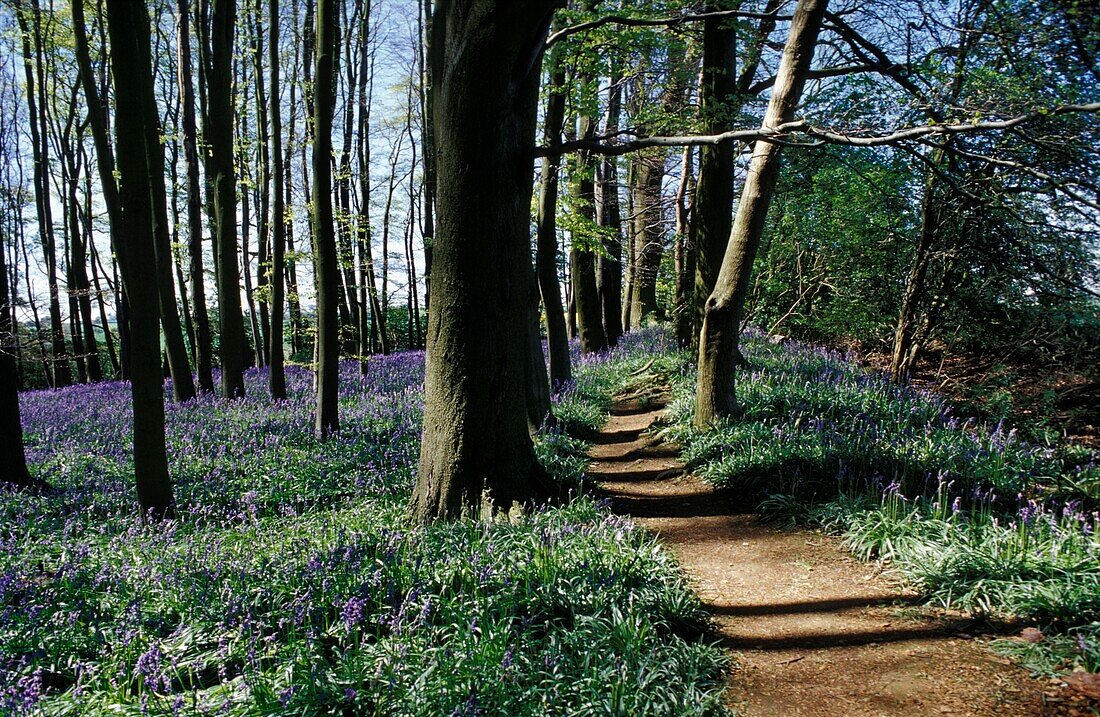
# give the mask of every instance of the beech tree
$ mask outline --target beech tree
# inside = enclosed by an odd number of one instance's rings
[[[339,374],[339,321],[337,312],[339,272],[332,202],[332,127],[335,98],[335,85],[339,55],[337,43],[339,17],[335,0],[318,0],[316,11],[316,37],[313,106],[313,199],[312,226],[315,256],[317,295],[316,381],[317,393],[314,430],[318,437],[325,438],[339,429],[338,400]]]
[[[542,48],[556,3],[551,0],[533,0],[521,3],[492,0],[444,0],[435,5],[431,41],[437,225],[433,247],[432,290],[427,338],[424,423],[418,475],[410,509],[415,521],[506,514],[547,496],[550,490],[535,457],[527,425],[527,295],[530,269],[529,218],[532,191],[531,150],[534,144]]]
[[[134,470],[138,499],[144,516],[156,519],[170,516],[174,508],[172,485],[169,477],[165,447],[163,381],[160,357],[159,307],[156,237],[154,231],[153,172],[163,173],[163,164],[147,154],[146,127],[157,127],[158,116],[147,114],[154,105],[152,72],[147,40],[150,34],[148,12],[145,3],[132,0],[107,0],[107,21],[112,53],[111,72],[115,87],[128,89],[116,93],[115,134],[121,228],[115,248],[126,289],[129,307],[131,388],[133,407]]]

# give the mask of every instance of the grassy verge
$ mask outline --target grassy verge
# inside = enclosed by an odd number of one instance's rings
[[[349,365],[342,391],[343,430],[337,440],[320,445],[310,435],[309,375],[292,373],[290,401],[276,405],[263,398],[263,376],[250,375],[250,398],[230,403],[209,399],[168,409],[171,464],[184,514],[172,524],[147,529],[133,518],[126,456],[129,442],[128,392],[122,383],[23,396],[30,456],[38,471],[62,489],[48,498],[0,493],[0,713],[27,715],[227,714],[232,715],[719,715],[725,657],[702,640],[706,616],[670,557],[648,536],[586,498],[509,523],[461,522],[424,528],[406,525],[403,508],[413,479],[421,405],[422,357],[410,354],[375,361],[365,378]],[[579,364],[576,382],[556,398],[563,426],[596,428],[602,421],[615,382],[664,341],[657,333],[634,338],[611,356]],[[582,445],[562,431],[539,440],[540,456],[561,480],[579,481]]]
[[[1080,448],[1031,445],[1020,440],[1007,426],[958,421],[938,396],[891,385],[883,376],[865,371],[844,355],[798,343],[771,344],[758,333],[748,332],[745,350],[752,367],[737,384],[745,415],[701,434],[690,427],[695,378],[687,358],[675,376],[672,437],[683,445],[685,457],[699,474],[752,500],[771,520],[812,523],[843,535],[846,546],[864,559],[882,558],[935,604],[998,618],[1025,620],[1059,635],[1030,648],[1003,642],[1003,650],[1026,651],[1027,664],[1049,671],[1082,665],[1094,671],[1100,662],[1100,472],[1095,456]]]

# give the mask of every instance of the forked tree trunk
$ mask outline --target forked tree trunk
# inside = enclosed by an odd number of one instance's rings
[[[754,146],[752,159],[715,287],[706,304],[699,344],[698,379],[695,424],[699,429],[709,427],[716,419],[736,414],[737,406],[734,391],[735,370],[738,356],[738,334],[741,315],[749,285],[753,263],[759,246],[780,166],[780,145],[759,140]],[[780,63],[774,88],[763,122],[765,128],[774,127],[793,118],[812,60],[827,0],[799,0]]]
[[[315,82],[313,96],[313,117],[314,141],[312,161],[313,173],[313,205],[312,228],[314,237],[317,295],[317,391],[314,432],[320,439],[327,438],[339,429],[338,400],[340,346],[338,313],[339,293],[339,272],[333,210],[333,193],[331,168],[332,146],[332,127],[335,99],[335,81],[338,58],[337,38],[339,17],[335,0],[318,0],[316,12]]]
[[[174,505],[165,449],[163,379],[160,361],[159,301],[156,244],[151,196],[150,160],[146,155],[146,125],[155,126],[157,117],[145,115],[153,105],[153,79],[147,41],[150,31],[146,3],[133,0],[107,0],[107,16],[112,55],[111,69],[116,87],[129,89],[117,93],[115,126],[121,225],[116,250],[128,300],[131,350],[130,363],[133,412],[134,466],[136,488],[143,515],[156,519],[171,515]]]
[[[437,171],[437,226],[427,347],[424,424],[418,478],[410,506],[416,521],[506,514],[545,497],[550,490],[536,460],[527,424],[527,359],[530,253],[528,229],[532,189],[531,148],[534,143],[541,51],[556,3],[551,0],[530,0],[521,3],[498,0],[442,0],[433,18],[431,67],[435,93],[434,124]]]

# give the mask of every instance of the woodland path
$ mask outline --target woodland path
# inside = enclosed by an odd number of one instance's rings
[[[856,717],[954,715],[1015,717],[1064,714],[1060,706],[1043,698],[1043,684],[991,653],[967,627],[914,607],[914,596],[877,573],[876,565],[860,562],[845,552],[834,538],[806,530],[777,528],[763,524],[743,506],[685,471],[674,446],[661,443],[646,431],[662,419],[660,409],[635,401],[619,401],[591,449],[589,474],[611,498],[613,507],[656,535],[676,554],[699,596],[712,614],[717,639],[735,654],[726,701],[743,717]]]

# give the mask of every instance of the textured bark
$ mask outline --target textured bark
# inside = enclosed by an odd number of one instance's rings
[[[696,335],[701,325],[705,302],[713,291],[731,229],[734,185],[734,167],[737,145],[731,141],[714,146],[700,148],[699,173],[694,202],[694,216],[689,228],[688,249],[694,255],[694,299],[685,312],[685,318],[691,318],[690,335]],[[702,128],[705,133],[716,134],[732,128],[735,113],[738,109],[736,71],[736,24],[726,19],[709,18],[704,23],[701,101]],[[727,9],[731,2],[714,2],[707,5],[707,10]]]
[[[695,184],[692,147],[685,147],[682,154],[681,175],[676,195],[675,207],[676,219],[674,260],[675,280],[675,297],[674,322],[677,341],[681,347],[691,346],[695,329],[693,318],[693,294],[696,257],[695,249],[690,240],[689,225],[695,208],[694,202],[688,198],[694,192]]]
[[[532,0],[522,3],[495,0],[445,0],[437,4],[432,31],[432,73],[435,93],[434,130],[437,166],[437,229],[432,271],[433,289],[428,328],[424,426],[418,478],[410,509],[416,521],[510,513],[545,496],[549,488],[536,460],[527,427],[528,303],[530,252],[528,229],[532,184],[530,149],[534,142],[541,51],[555,3],[550,0]]]
[[[313,116],[314,140],[312,160],[313,180],[313,205],[312,226],[316,266],[317,302],[317,393],[314,430],[318,437],[324,439],[339,430],[338,401],[339,371],[339,329],[338,314],[339,272],[333,212],[331,163],[332,151],[332,127],[335,99],[335,82],[338,59],[337,35],[339,18],[335,0],[318,0],[316,12],[315,82],[313,96]]]
[[[544,308],[549,357],[551,386],[555,388],[570,381],[572,377],[568,331],[558,278],[558,245],[556,220],[561,156],[549,156],[542,159],[536,234],[536,272],[538,286]],[[553,48],[547,58],[550,78],[544,120],[544,140],[547,145],[559,144],[565,115],[564,70],[561,64],[559,48]]]
[[[638,154],[634,169],[633,200],[634,232],[634,255],[631,286],[630,328],[639,328],[648,320],[658,314],[656,287],[665,238],[661,190],[664,174],[665,154],[663,150]]]
[[[738,334],[741,315],[750,282],[752,269],[779,171],[781,145],[762,142],[756,143],[738,208],[714,290],[707,301],[700,335],[695,426],[704,429],[719,418],[736,414],[737,406],[734,391],[735,370],[738,356]],[[763,127],[774,127],[791,119],[798,104],[812,60],[827,0],[799,0],[796,8],[770,100],[763,122]]]
[[[205,138],[208,145],[207,176],[212,186],[217,289],[219,308],[219,329],[222,395],[228,399],[243,396],[245,392],[243,376],[245,344],[238,256],[236,193],[233,144],[234,108],[232,89],[233,38],[236,9],[235,0],[214,0],[209,28],[210,52],[206,59],[207,115],[204,122]]]
[[[129,306],[131,387],[133,403],[134,469],[137,494],[143,515],[156,519],[170,515],[173,510],[172,484],[169,478],[165,446],[163,380],[160,362],[159,303],[156,244],[151,196],[150,160],[146,155],[145,126],[155,124],[157,117],[145,115],[152,105],[153,87],[151,61],[147,53],[150,28],[145,3],[132,0],[107,0],[107,17],[112,53],[111,69],[115,86],[129,89],[116,95],[116,119],[115,126],[121,227],[116,248]]]
[[[936,179],[933,173],[929,171],[922,198],[920,232],[913,263],[905,285],[895,334],[890,371],[892,380],[897,383],[907,383],[916,363],[918,352],[916,340],[918,305],[923,294],[939,223],[935,192]]]

